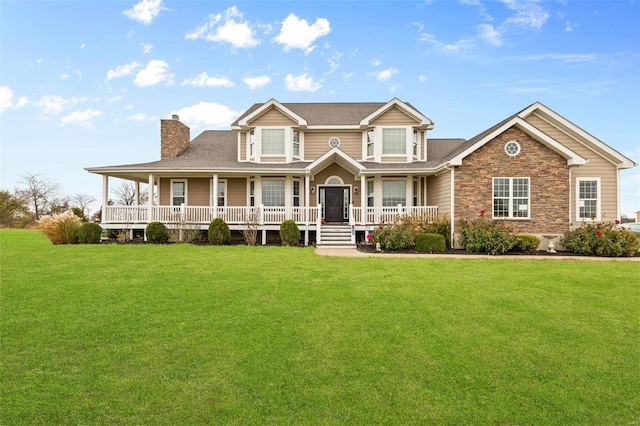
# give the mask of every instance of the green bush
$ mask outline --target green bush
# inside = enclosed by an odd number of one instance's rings
[[[436,252],[445,252],[447,248],[445,239],[443,235],[436,233],[420,233],[415,238],[415,250],[419,252],[429,253]]]
[[[399,223],[410,226],[414,237],[422,233],[433,233],[442,235],[445,239],[446,247],[451,249],[451,223],[447,216],[444,215],[436,217],[416,215],[411,215],[409,216],[404,216],[399,219]]]
[[[94,222],[83,222],[78,231],[78,239],[79,243],[84,244],[96,244],[100,242],[102,233],[102,229],[100,225]]]
[[[212,220],[209,226],[208,231],[208,238],[210,243],[214,245],[218,245],[229,244],[231,241],[231,235],[230,230],[227,224],[222,218],[217,218]]]
[[[286,220],[281,223],[279,232],[281,241],[283,246],[294,246],[298,245],[300,238],[300,232],[298,227],[294,220]]]
[[[147,225],[145,232],[147,237],[147,241],[157,244],[163,244],[168,242],[168,229],[163,223],[159,222],[152,222]]]
[[[381,249],[389,251],[397,251],[414,247],[414,237],[411,226],[404,224],[400,224],[386,225],[382,224],[372,234],[371,242],[375,244],[380,242]]]
[[[516,237],[516,244],[512,250],[524,252],[531,252],[536,251],[540,244],[540,239],[533,235],[522,234],[518,234]]]
[[[618,228],[616,223],[610,222],[590,222],[588,223],[582,223],[580,227],[568,232],[560,239],[560,243],[567,249],[575,253],[582,254],[613,257],[628,256],[634,256],[640,248],[640,239],[634,234],[628,230]]]
[[[467,252],[472,252],[487,253],[493,255],[498,255],[503,254],[512,249],[516,244],[516,239],[515,235],[511,233],[510,229],[503,224],[495,220],[487,220],[481,212],[481,218],[474,220],[467,220],[463,219],[459,222],[461,238],[461,244]]]

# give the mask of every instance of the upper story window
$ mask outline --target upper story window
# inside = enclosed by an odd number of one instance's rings
[[[251,130],[249,133],[249,157],[251,158],[255,156],[255,134],[254,130]]]
[[[368,130],[367,133],[367,157],[371,157],[374,156],[374,130]]]
[[[294,130],[293,133],[293,146],[292,144],[293,152],[293,157],[297,157],[298,159],[300,156],[300,131],[298,130]]]
[[[262,129],[262,155],[285,155],[285,129]]]
[[[382,155],[406,155],[406,128],[382,128]]]
[[[493,179],[493,218],[530,218],[530,181],[529,177],[511,178],[498,177]]]
[[[418,156],[418,145],[419,135],[418,131],[414,129],[413,132],[413,156],[416,157]]]

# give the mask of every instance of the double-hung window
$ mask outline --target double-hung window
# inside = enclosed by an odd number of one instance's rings
[[[262,180],[262,203],[266,206],[277,207],[281,207],[285,206],[285,180],[268,180],[264,179],[266,180]]]
[[[374,130],[368,130],[367,133],[367,157],[373,157],[374,155]]]
[[[530,218],[530,178],[526,177],[509,178],[503,177],[493,178],[493,218]]]
[[[407,142],[406,135],[407,128],[382,128],[382,155],[406,155],[406,146]]]
[[[262,155],[285,155],[285,129],[262,129]]]
[[[418,153],[418,149],[419,135],[418,131],[414,129],[413,132],[413,156],[416,157],[417,157]]]
[[[186,204],[186,181],[171,180],[171,206],[179,206],[182,204]]]
[[[374,207],[374,180],[370,179],[368,179],[366,183],[367,183],[367,189],[366,187],[367,195],[367,207]]]
[[[382,205],[386,207],[401,205],[406,206],[406,181],[402,180],[383,180],[382,184],[382,198],[383,196]]]
[[[300,156],[300,131],[298,130],[294,130],[293,133],[293,147],[292,145],[293,151],[293,157],[295,157],[299,158]]]
[[[252,158],[255,156],[255,134],[254,130],[251,130],[249,133],[249,157]]]
[[[596,220],[600,220],[600,183],[598,178],[577,178],[577,200],[578,204],[577,206],[578,220],[586,220],[591,219]]]
[[[219,180],[218,182],[217,195],[217,206],[222,207],[226,206],[226,181],[224,180]]]
[[[293,183],[293,206],[295,207],[299,207],[300,205],[300,181],[298,180],[294,180]]]
[[[255,180],[251,179],[249,183],[249,205],[252,207],[256,206],[255,205]]]

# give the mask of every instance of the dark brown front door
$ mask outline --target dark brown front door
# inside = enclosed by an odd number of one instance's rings
[[[340,187],[325,187],[325,222],[343,222],[344,206],[344,188]]]

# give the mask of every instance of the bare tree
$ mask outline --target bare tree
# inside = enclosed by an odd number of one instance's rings
[[[53,198],[60,187],[58,184],[46,178],[42,177],[38,174],[27,174],[22,176],[23,179],[22,183],[27,187],[23,189],[19,189],[16,191],[30,206],[33,209],[35,220],[38,220]]]
[[[114,204],[119,205],[135,205],[135,187],[133,183],[134,182],[124,181],[117,187],[112,190],[112,194],[114,195]],[[139,199],[140,205],[146,204],[148,200],[148,193],[142,187],[140,188]]]
[[[75,205],[81,209],[85,216],[89,217],[89,206],[97,201],[93,196],[86,194],[76,194],[70,198],[71,203]]]

